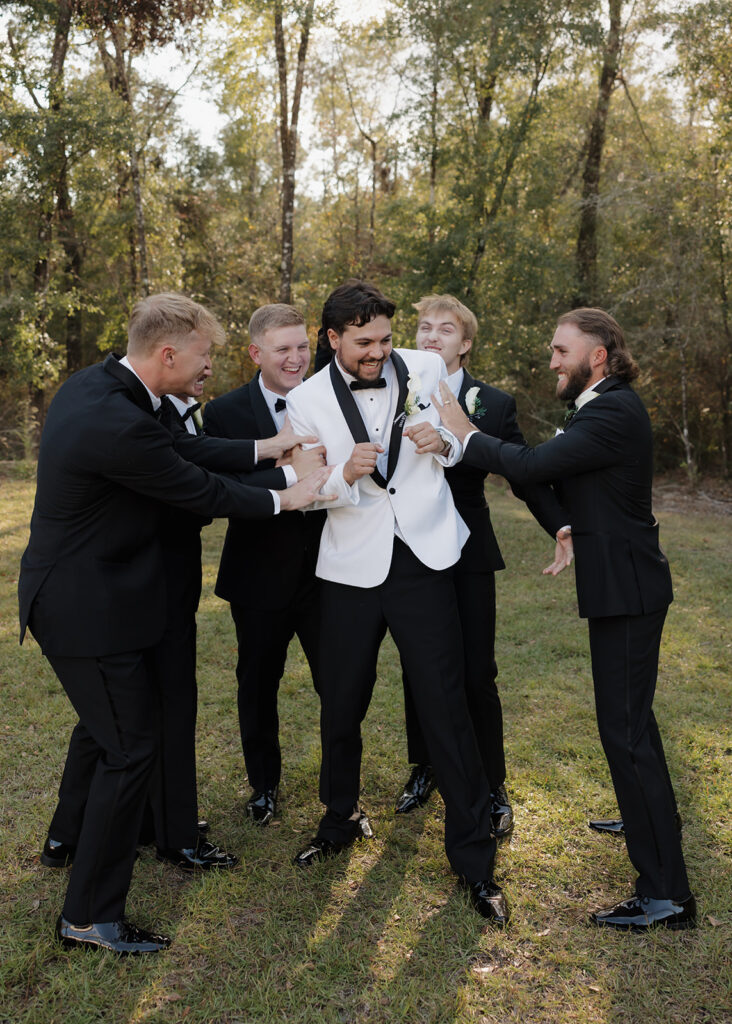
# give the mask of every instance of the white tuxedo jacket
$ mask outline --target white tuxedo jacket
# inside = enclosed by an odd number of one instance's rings
[[[372,587],[385,581],[391,562],[396,520],[402,536],[416,557],[431,569],[444,569],[455,563],[470,532],[457,512],[442,467],[456,463],[463,451],[456,441],[447,458],[416,454],[415,444],[401,434],[405,427],[425,420],[438,427],[440,421],[430,397],[438,391],[438,382],[447,376],[444,362],[437,354],[412,350],[395,350],[393,387],[399,387],[395,421],[404,410],[408,375],[417,374],[421,381],[417,402],[427,407],[393,425],[384,488],[371,476],[362,477],[350,490],[359,492],[348,503],[328,508],[327,521],[322,534],[316,574],[323,579],[353,586]],[[324,486],[324,492],[340,491],[345,485],[342,471],[356,443],[370,440],[356,403],[334,361],[288,394],[288,415],[296,433],[316,435],[327,450],[328,464],[335,466],[331,481]]]

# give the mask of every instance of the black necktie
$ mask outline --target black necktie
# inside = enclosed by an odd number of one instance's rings
[[[275,413],[281,412],[286,410],[286,399],[279,397],[281,398],[277,398],[274,407]]]
[[[570,421],[578,410],[576,405],[574,401],[568,403],[564,418],[564,425],[566,426]]]
[[[353,380],[350,384],[351,391],[355,391],[364,389],[381,388],[385,388],[387,383],[384,377],[380,377],[373,381]]]
[[[190,417],[197,411],[201,408],[201,403],[194,403],[188,406],[182,414],[182,419],[184,422]]]

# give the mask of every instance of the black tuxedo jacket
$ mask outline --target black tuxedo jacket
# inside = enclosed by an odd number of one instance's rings
[[[673,598],[669,566],[658,544],[658,524],[652,513],[652,435],[650,421],[643,403],[628,384],[610,376],[594,387],[600,396],[583,405],[567,425],[565,432],[534,448],[511,444],[478,433],[471,437],[466,449],[464,461],[525,484],[541,481],[561,481],[561,499],[571,522],[576,561],[576,582],[580,616],[589,618],[650,613],[666,607]]]
[[[230,519],[221,558],[215,593],[224,600],[248,607],[259,607],[273,610],[286,607],[292,601],[303,573],[315,573],[320,537],[326,515],[324,511],[304,513],[297,511],[283,513],[252,530],[251,525],[236,518]],[[252,381],[206,404],[204,411],[204,429],[206,434],[221,438],[266,438],[278,432],[260,388],[258,373]],[[255,476],[276,474],[281,483],[268,486],[284,487],[284,472],[269,461],[262,463]]]
[[[150,647],[159,641],[165,624],[165,589],[158,536],[160,501],[202,515],[266,518],[274,515],[272,496],[268,492],[217,476],[182,459],[175,451],[172,434],[155,418],[147,391],[137,377],[110,355],[104,362],[75,373],[62,385],[49,408],[40,446],[36,493],[29,544],[22,558],[19,585],[21,643],[28,623],[45,654],[63,657],[96,657]]]
[[[445,477],[451,489],[456,508],[470,529],[470,536],[463,548],[459,566],[461,571],[485,572],[503,569],[505,565],[493,529],[485,496],[485,479],[489,470],[462,461],[453,467],[445,470]],[[480,412],[473,419],[474,425],[483,432],[511,443],[526,445],[525,440],[517,424],[515,400],[509,394],[475,379],[465,369],[458,400],[466,413],[466,393],[473,387],[479,387]],[[568,519],[551,487],[546,484],[531,484],[521,487],[510,481],[515,494],[525,502],[541,526],[553,537]]]

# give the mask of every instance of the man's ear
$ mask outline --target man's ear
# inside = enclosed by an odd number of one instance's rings
[[[473,340],[471,339],[464,338],[461,343],[458,355],[463,356],[467,355],[470,351],[473,344]]]
[[[336,331],[331,328],[327,329],[327,336],[330,343],[331,348],[335,351],[337,350],[340,337]]]
[[[164,344],[159,351],[159,357],[164,366],[171,368],[173,367],[177,350],[174,345]]]
[[[595,369],[607,363],[607,349],[603,346],[597,346],[593,351],[590,360],[591,367]]]
[[[261,365],[261,350],[258,345],[254,343],[250,343],[248,347],[248,352],[253,362],[257,365]]]

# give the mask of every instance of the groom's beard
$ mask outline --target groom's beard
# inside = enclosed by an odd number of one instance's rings
[[[564,401],[573,402],[585,389],[592,375],[592,371],[588,356],[585,361],[572,369],[568,374],[564,384],[558,383],[556,393],[558,398]]]

